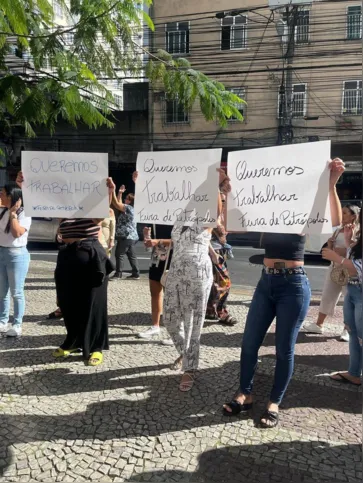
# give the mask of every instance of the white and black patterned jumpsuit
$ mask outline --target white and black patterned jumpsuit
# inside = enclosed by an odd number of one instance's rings
[[[183,356],[183,372],[198,369],[201,331],[204,323],[207,303],[213,280],[211,260],[209,254],[209,247],[211,236],[208,230],[201,225],[194,225],[190,227],[184,227],[176,223],[172,231],[173,255],[166,283],[164,301],[164,324],[179,354]]]

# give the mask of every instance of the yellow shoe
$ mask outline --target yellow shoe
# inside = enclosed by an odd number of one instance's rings
[[[69,357],[72,353],[78,352],[78,349],[66,350],[61,349],[63,348],[58,348],[53,352],[52,356],[55,358],[65,358]]]
[[[102,364],[103,360],[103,354],[100,352],[95,352],[91,354],[89,359],[88,361],[88,365],[91,366],[96,366]]]

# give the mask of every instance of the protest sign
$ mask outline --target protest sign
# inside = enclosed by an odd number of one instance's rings
[[[109,210],[109,200],[106,182],[108,175],[108,155],[104,153],[78,153],[62,152],[22,151],[22,168],[24,179],[23,188],[23,197],[26,216],[62,218],[104,218],[108,216]]]
[[[137,163],[138,178],[136,183],[135,206],[135,216],[137,222],[147,224],[173,225],[177,221],[181,222],[188,226],[198,223],[208,226],[215,226],[217,220],[218,186],[219,175],[217,170],[220,166],[222,149],[208,149],[206,150],[190,150],[165,152],[142,152],[138,154]]]
[[[299,234],[304,233],[316,234],[332,232],[330,205],[328,201],[329,185],[329,176],[328,161],[330,157],[330,141],[317,142],[233,152],[228,155],[228,174],[231,179],[232,190],[228,197],[227,227],[229,231],[244,232],[267,232]]]

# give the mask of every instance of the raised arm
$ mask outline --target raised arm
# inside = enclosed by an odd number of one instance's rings
[[[342,210],[341,203],[338,196],[336,188],[337,183],[340,178],[345,170],[345,166],[342,160],[336,157],[334,160],[330,162],[330,174],[329,193],[330,207],[332,223],[332,226],[337,226],[341,225],[342,221]]]

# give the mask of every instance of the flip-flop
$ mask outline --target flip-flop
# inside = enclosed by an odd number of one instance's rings
[[[91,354],[88,361],[88,365],[91,366],[96,366],[102,364],[103,360],[103,354],[100,352],[95,352]]]
[[[70,356],[71,354],[79,352],[79,349],[63,350],[62,348],[58,348],[53,352],[52,356],[55,358],[66,358]]]
[[[361,386],[361,383],[358,384],[353,382],[343,375],[343,373],[336,373],[334,374],[329,376],[331,380],[342,383],[346,384],[350,384],[356,386]],[[337,378],[332,376],[336,376],[339,378]]]

